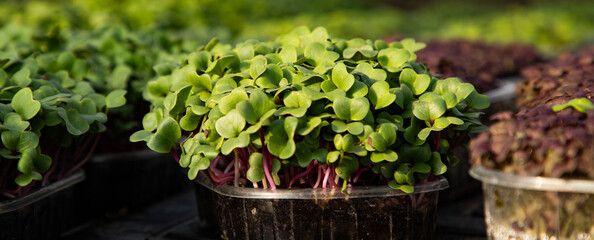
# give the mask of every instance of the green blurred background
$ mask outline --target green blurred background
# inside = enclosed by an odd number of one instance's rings
[[[0,1],[0,47],[7,41],[18,37],[15,31],[46,31],[53,26],[59,26],[62,31],[99,29],[108,26],[121,25],[130,30],[142,33],[161,32],[171,41],[188,40],[202,45],[215,35],[225,42],[232,43],[252,38],[265,40],[287,32],[296,26],[305,25],[309,27],[324,26],[332,36],[343,37],[381,38],[389,36],[414,37],[423,40],[452,38],[478,40],[496,43],[520,42],[534,46],[546,55],[554,55],[562,51],[594,43],[594,0],[567,0],[563,1],[535,0],[512,1],[506,0],[492,1],[482,0],[478,1],[460,0],[437,1],[341,0],[316,1],[312,0],[229,0],[223,1],[207,0],[88,0]],[[192,48],[195,44],[189,44],[186,48]]]

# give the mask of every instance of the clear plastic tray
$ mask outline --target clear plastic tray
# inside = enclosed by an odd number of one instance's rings
[[[480,167],[470,169],[470,175],[482,181],[483,186],[485,209],[485,217],[489,239],[594,239],[594,181],[582,180],[568,180],[553,178],[520,176],[487,169]]]
[[[235,187],[230,185],[214,186],[204,174],[199,174],[196,180],[201,185],[221,195],[229,197],[240,198],[269,199],[338,199],[359,198],[382,197],[399,196],[410,195],[399,190],[395,190],[387,186],[351,187],[347,188],[347,194],[342,193],[340,188],[328,188],[324,189],[320,188],[297,189],[279,189],[272,191],[267,189],[244,187]],[[444,177],[440,177],[439,180],[415,185],[415,190],[413,194],[417,194],[438,191],[448,188],[448,182]]]
[[[67,177],[56,182],[50,184],[22,197],[17,198],[12,200],[8,200],[0,203],[0,214],[1,214],[17,210],[29,205],[30,204],[45,198],[53,194],[71,186],[84,180],[85,176],[84,171],[80,170]]]
[[[196,196],[200,221],[211,231],[217,231],[225,239],[353,239],[434,239],[437,206],[439,190],[444,189],[448,186],[446,178],[441,178],[436,181],[415,186],[415,193],[409,194],[386,187],[350,187],[347,194],[343,194],[339,189],[311,189],[269,190],[228,186],[213,186],[205,176],[199,175],[196,186]]]
[[[85,176],[83,170],[78,170],[73,174],[61,180],[54,182],[27,195],[11,200],[5,201],[0,203],[0,239],[7,240],[17,239],[20,240],[42,240],[57,239],[65,231],[76,224],[79,224],[75,218],[82,209],[77,209],[77,201],[74,191],[74,185],[84,180]]]

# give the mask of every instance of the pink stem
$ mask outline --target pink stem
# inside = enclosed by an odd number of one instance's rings
[[[333,164],[331,168],[331,173],[330,173],[331,175],[330,180],[332,184],[333,187],[339,187],[337,183],[334,180],[336,175],[335,171],[335,167]]]
[[[266,178],[270,185],[270,189],[272,190],[276,190],[276,186],[274,182],[270,173],[269,164],[270,164],[269,159],[268,159],[266,154],[264,154],[263,165],[264,171]]]
[[[171,152],[175,160],[175,161],[179,163],[180,159],[178,155],[177,154],[173,148],[171,151]]]
[[[317,175],[316,182],[313,187],[313,188],[317,188],[319,186],[321,179],[321,165],[318,164],[317,169]]]
[[[235,162],[235,159],[234,161],[230,161],[230,162],[227,166],[223,172],[224,174],[225,172],[225,174],[229,172],[233,166]]]
[[[325,166],[325,170],[324,168],[325,173],[324,178],[322,182],[322,187],[325,188],[326,188],[326,187],[330,173],[330,168],[329,166]]]
[[[291,179],[290,183],[289,184],[289,188],[291,188],[292,184],[297,180],[305,176],[310,173],[313,168],[314,165],[317,164],[317,160],[313,160],[315,161],[311,161],[306,170],[303,172],[297,175]]]
[[[360,177],[362,173],[370,169],[373,165],[370,165],[370,166],[363,168],[358,171],[357,172],[355,176],[355,177],[352,182],[355,183],[357,182]]]
[[[263,164],[264,171],[266,178],[270,185],[270,189],[272,190],[276,190],[276,186],[273,180],[269,170],[269,164],[271,164],[272,159],[269,159],[268,151],[267,151],[263,134],[262,129],[260,129],[259,132],[259,136],[261,140],[262,144]]]

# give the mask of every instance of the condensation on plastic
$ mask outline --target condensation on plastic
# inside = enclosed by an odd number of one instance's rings
[[[283,189],[271,190],[259,188],[241,187],[235,187],[230,185],[214,186],[204,174],[199,174],[196,179],[198,183],[219,194],[224,196],[238,198],[269,199],[338,199],[361,198],[384,197],[410,195],[399,190],[393,189],[387,186],[351,187],[347,187],[347,194],[343,194],[340,188],[333,188]],[[415,185],[413,194],[427,193],[442,190],[448,188],[448,182],[444,177],[440,177],[439,180]]]
[[[489,239],[594,239],[594,181],[582,180],[568,180],[553,178],[520,176],[487,169],[480,167],[470,169],[470,175],[483,182],[483,186],[485,209],[485,218]]]
[[[35,191],[22,197],[16,199],[0,202],[0,214],[1,214],[17,210],[29,205],[30,204],[45,198],[53,194],[71,186],[84,180],[85,176],[84,171],[80,170],[67,177]]]

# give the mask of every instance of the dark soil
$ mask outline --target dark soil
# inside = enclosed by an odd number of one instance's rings
[[[435,228],[438,192],[392,197],[353,198],[347,199],[299,199],[295,200],[283,199],[245,199],[222,196],[211,191],[201,186],[197,186],[197,196],[200,218],[219,227],[221,235],[224,239],[392,239],[432,239]]]

